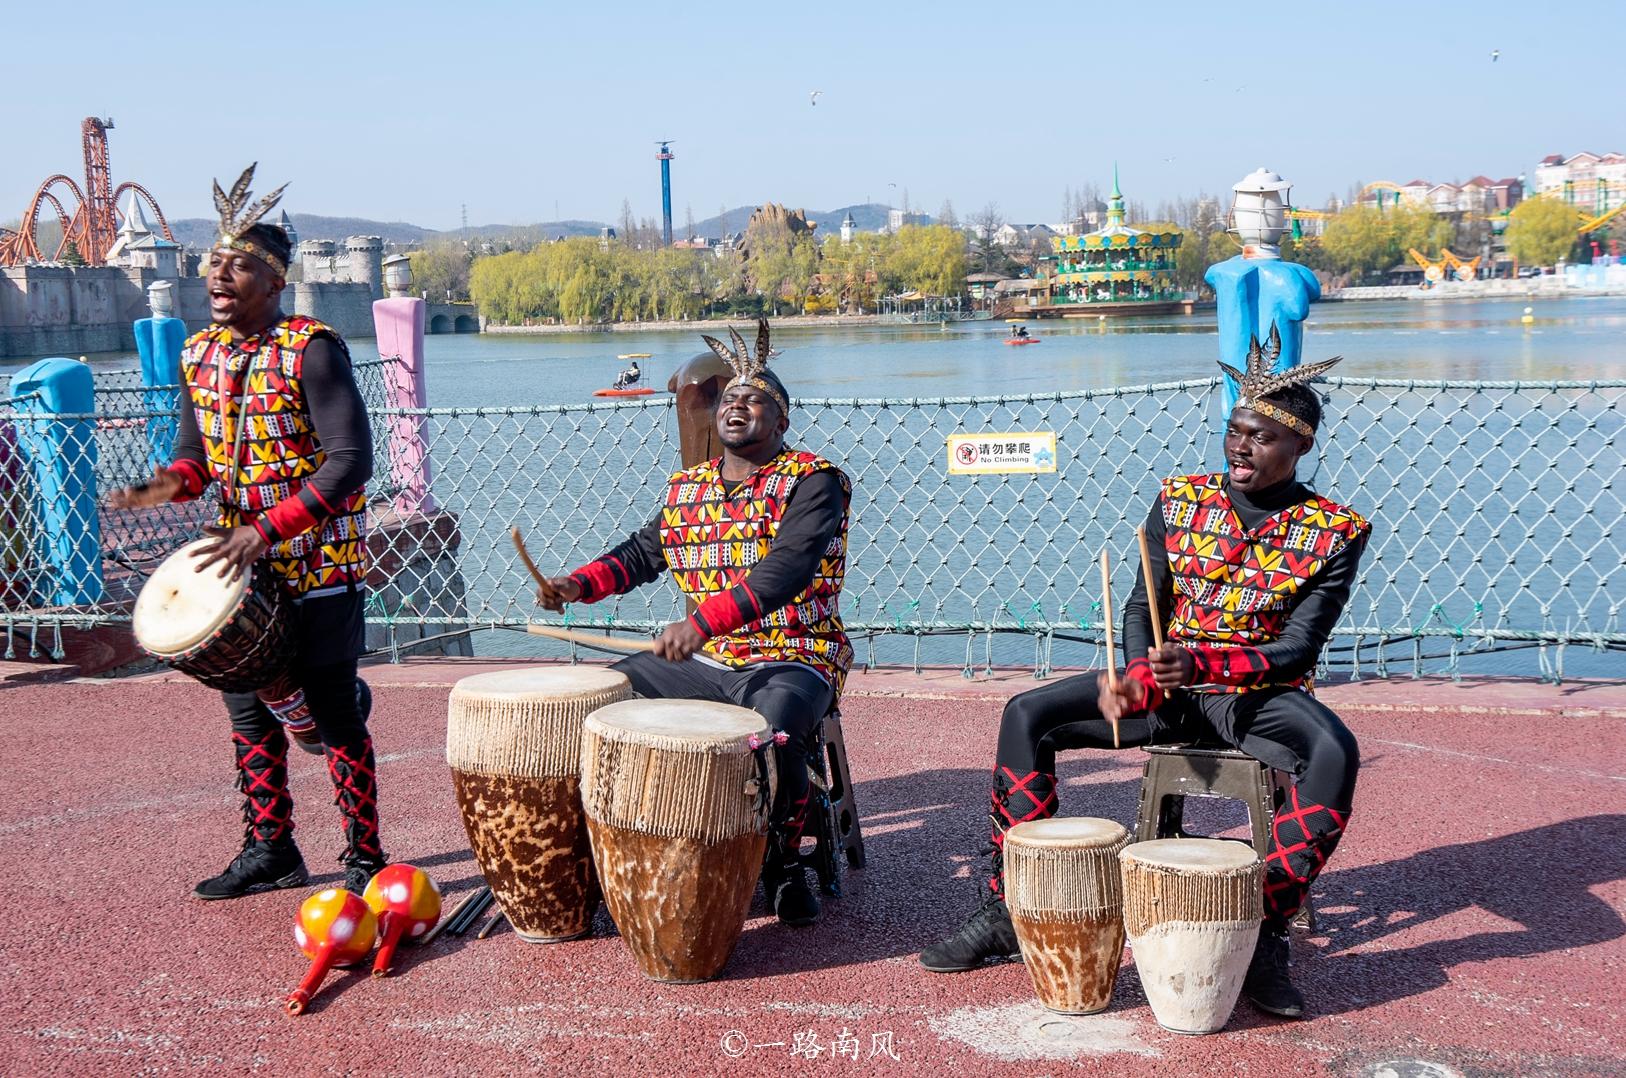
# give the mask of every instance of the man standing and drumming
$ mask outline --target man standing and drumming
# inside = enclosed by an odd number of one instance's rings
[[[1311,696],[1313,667],[1349,597],[1371,526],[1361,516],[1296,482],[1296,464],[1312,447],[1322,414],[1318,394],[1304,385],[1338,360],[1272,374],[1274,352],[1253,342],[1246,375],[1220,364],[1240,383],[1240,398],[1229,418],[1224,444],[1227,472],[1165,479],[1143,525],[1152,557],[1151,574],[1167,642],[1155,648],[1143,573],[1123,613],[1126,669],[1114,684],[1105,674],[1084,674],[1018,695],[1004,709],[997,745],[992,794],[992,872],[983,904],[952,937],[921,952],[921,964],[931,972],[956,972],[1020,954],[1003,894],[1002,852],[1005,831],[1016,823],[1053,816],[1058,810],[1054,755],[1063,748],[1113,749],[1112,719],[1119,722],[1123,747],[1196,740],[1221,741],[1293,776],[1288,801],[1276,814],[1264,885],[1264,923],[1242,992],[1263,1010],[1286,1017],[1302,1017],[1305,1001],[1288,976],[1288,925],[1340,839],[1350,815],[1359,760],[1356,740],[1335,714]]]
[[[819,456],[784,446],[789,407],[788,393],[768,368],[769,331],[761,321],[755,357],[734,331],[735,352],[709,336],[704,341],[736,372],[719,397],[715,420],[724,455],[671,476],[664,503],[649,523],[606,554],[567,575],[543,580],[537,595],[540,605],[557,612],[570,602],[594,602],[653,581],[669,568],[683,594],[698,604],[690,616],[665,627],[652,652],[635,655],[614,665],[644,697],[703,699],[751,708],[786,738],[777,748],[777,786],[763,877],[765,896],[782,924],[801,926],[815,922],[820,908],[797,858],[809,803],[808,749],[818,724],[835,704],[853,657],[840,615],[839,600],[845,569],[850,482],[839,468]]]
[[[252,164],[227,194],[214,186],[222,233],[210,257],[207,282],[212,324],[187,340],[181,359],[184,384],[173,462],[145,482],[113,493],[112,508],[141,508],[201,497],[211,483],[219,483],[222,501],[218,521],[204,529],[215,541],[199,559],[199,570],[234,579],[258,568],[291,598],[294,694],[266,703],[255,693],[226,693],[246,825],[243,849],[224,871],[196,886],[196,897],[213,900],[306,884],[309,875],[295,842],[286,764],[291,733],[307,750],[324,754],[345,823],[345,886],[359,893],[386,859],[379,842],[375,761],[356,666],[364,645],[365,485],[372,472],[372,444],[366,412],[354,380],[347,346],[332,329],[310,318],[284,315],[279,308],[291,246],[283,229],[258,222],[278,201],[282,188],[248,207]]]

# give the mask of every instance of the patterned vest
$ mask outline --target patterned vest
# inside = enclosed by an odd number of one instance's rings
[[[787,449],[740,484],[731,498],[724,493],[718,458],[673,475],[661,513],[660,539],[669,569],[684,594],[698,603],[731,589],[769,552],[789,497],[799,479],[820,470],[833,470],[850,501],[850,481],[835,465],[810,453]],[[811,583],[783,607],[732,632],[709,640],[703,647],[707,656],[732,667],[771,661],[797,662],[820,670],[839,695],[854,654],[839,613],[839,594],[845,571],[848,522],[845,508],[839,528],[822,557]]]
[[[1353,511],[1313,494],[1306,500],[1276,512],[1261,523],[1259,531],[1245,531],[1226,492],[1224,473],[1168,478],[1162,484],[1162,506],[1167,554],[1173,579],[1174,607],[1168,622],[1169,640],[1214,647],[1257,646],[1278,638],[1295,603],[1295,595],[1321,570],[1328,560],[1370,530],[1370,523]],[[1200,691],[1241,692],[1248,688],[1236,686],[1204,686]],[[1309,675],[1290,683],[1310,688]]]
[[[325,459],[304,399],[301,373],[305,347],[316,333],[336,334],[324,324],[301,315],[285,318],[258,337],[236,340],[215,324],[189,337],[181,357],[182,371],[204,445],[210,476],[222,486],[221,525],[236,526],[298,492]],[[365,492],[357,491],[342,501],[321,527],[274,544],[265,554],[273,570],[297,594],[362,583],[366,577]],[[224,423],[220,389],[225,388]]]

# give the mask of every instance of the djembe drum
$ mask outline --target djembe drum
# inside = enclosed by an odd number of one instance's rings
[[[1118,853],[1130,842],[1127,830],[1115,821],[1084,817],[1024,821],[1005,834],[1003,856],[1006,902],[1025,963],[1040,1002],[1048,1009],[1066,1014],[1092,1014],[1108,1008],[1122,959],[1124,934]]]
[[[1207,839],[1166,839],[1134,843],[1121,851],[1125,927],[1147,999],[1160,1026],[1180,1034],[1214,1033],[1225,1025],[1234,1007],[1256,944],[1262,917],[1263,866],[1250,846],[1241,842]]]
[[[220,578],[216,566],[197,573],[195,564],[205,546],[217,542],[209,537],[184,545],[164,560],[141,588],[132,612],[132,630],[137,642],[149,655],[219,691],[239,693],[260,691],[285,676],[293,658],[283,593],[259,567],[232,580]]]
[[[607,905],[621,935],[645,975],[657,981],[689,983],[710,979],[722,969],[741,933],[765,853],[767,815],[772,796],[772,769],[766,755],[771,729],[757,712],[735,706],[700,701],[652,699],[618,702],[596,712],[584,724],[581,753],[582,795],[595,861]]]
[[[448,707],[447,754],[459,807],[475,858],[489,887],[516,934],[528,942],[546,944],[587,935],[600,896],[581,808],[579,768],[582,723],[595,710],[632,695],[627,677],[605,668],[571,667],[499,671],[462,678],[452,689]]]

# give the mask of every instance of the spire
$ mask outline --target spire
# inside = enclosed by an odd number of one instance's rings
[[[1107,221],[1107,228],[1124,227],[1125,203],[1119,187],[1118,166],[1115,161],[1113,186],[1108,206]]]
[[[132,237],[144,234],[150,234],[152,230],[145,217],[134,191],[129,191],[124,211],[124,219],[119,230],[122,233],[130,233]]]

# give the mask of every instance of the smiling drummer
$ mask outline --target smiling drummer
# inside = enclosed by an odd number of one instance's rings
[[[1363,517],[1296,482],[1296,462],[1312,448],[1321,417],[1320,399],[1305,383],[1332,366],[1336,359],[1279,373],[1271,371],[1278,345],[1274,332],[1269,347],[1252,344],[1246,374],[1220,364],[1241,386],[1223,441],[1228,471],[1164,479],[1144,525],[1166,643],[1155,649],[1144,578],[1140,572],[1122,619],[1127,668],[1114,685],[1102,674],[1083,674],[1018,695],[1006,704],[999,732],[992,790],[992,871],[982,905],[952,937],[921,952],[921,964],[932,972],[957,972],[1020,953],[1003,895],[1002,851],[1005,831],[1019,822],[1052,817],[1058,810],[1054,754],[1063,748],[1113,749],[1112,718],[1120,721],[1122,745],[1218,740],[1292,776],[1289,800],[1277,810],[1264,881],[1264,922],[1242,992],[1262,1010],[1285,1017],[1302,1017],[1305,1001],[1288,976],[1288,925],[1341,837],[1350,815],[1359,760],[1357,741],[1336,715],[1311,695],[1311,671],[1350,595],[1371,526]]]
[[[197,898],[220,899],[307,883],[308,872],[295,842],[287,770],[290,733],[308,750],[324,754],[343,817],[347,845],[341,857],[347,887],[359,893],[386,860],[379,842],[374,748],[366,723],[365,687],[357,680],[357,660],[364,646],[363,594],[366,566],[364,485],[372,473],[372,446],[367,417],[342,339],[321,321],[281,313],[280,300],[291,250],[286,232],[259,220],[277,204],[282,188],[250,205],[251,164],[228,193],[214,185],[222,232],[210,256],[207,284],[212,324],[187,340],[181,359],[184,386],[173,462],[140,484],[117,491],[109,498],[112,508],[141,508],[201,497],[212,483],[220,484],[220,518],[204,529],[215,541],[200,559],[200,571],[235,578],[262,561],[270,579],[291,597],[294,694],[271,701],[251,693],[226,693],[246,825],[242,850],[223,872],[197,885]]]
[[[671,476],[664,503],[651,521],[616,548],[568,575],[543,580],[537,602],[557,612],[570,602],[595,602],[653,581],[669,568],[683,593],[698,604],[690,616],[666,626],[651,653],[637,654],[615,665],[644,697],[705,699],[754,709],[787,738],[776,754],[778,780],[763,878],[764,892],[781,923],[800,926],[815,922],[820,906],[796,857],[807,816],[810,789],[806,758],[813,730],[834,705],[854,654],[840,618],[839,599],[845,570],[850,481],[835,464],[811,453],[784,446],[790,404],[783,384],[765,365],[770,352],[768,325],[760,321],[755,356],[733,330],[734,350],[709,336],[703,339],[736,373],[720,395],[715,420],[724,455]]]

